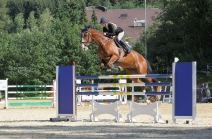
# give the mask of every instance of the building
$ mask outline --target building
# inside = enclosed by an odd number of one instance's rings
[[[128,9],[112,10],[108,10],[104,7],[87,7],[87,16],[88,20],[91,20],[93,9],[95,9],[96,15],[99,21],[101,17],[105,17],[109,19],[109,21],[110,21],[116,24],[124,29],[126,35],[132,39],[134,41],[138,39],[145,28],[145,9]],[[161,10],[157,8],[153,8],[155,9],[146,9],[146,14],[147,26],[153,23],[154,22],[153,18],[157,17],[157,13],[161,12]]]

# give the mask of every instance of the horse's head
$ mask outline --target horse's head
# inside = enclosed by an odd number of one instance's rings
[[[93,39],[89,31],[90,31],[90,27],[84,27],[86,28],[81,28],[81,35],[82,41],[82,45],[81,45],[83,50],[85,51],[88,50],[88,46],[91,45],[89,44],[93,42]]]

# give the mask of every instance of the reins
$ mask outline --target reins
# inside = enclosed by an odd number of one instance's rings
[[[97,38],[93,36],[94,35],[90,33],[90,29],[87,30],[84,32],[89,34],[88,35],[87,42],[81,42],[84,43],[89,43],[89,36],[90,37],[91,37],[93,41],[91,42],[90,42],[91,43],[87,45],[89,45],[95,42],[99,47],[102,54],[103,54],[103,50],[105,45],[111,40],[113,40],[107,37],[106,36],[106,40],[104,41],[100,41],[99,43],[99,41],[102,37],[104,40],[104,36],[100,36],[98,33],[99,37],[98,35]],[[119,54],[120,56],[123,50],[122,46],[119,50]],[[122,58],[121,56],[120,59]]]
[[[96,39],[94,38],[90,32],[90,29],[87,31],[89,35],[93,40],[91,43],[96,42],[97,45],[104,47],[110,39],[108,37],[104,43],[103,41],[103,45],[100,45],[102,44],[97,41],[99,40],[104,37],[102,36],[101,36]]]

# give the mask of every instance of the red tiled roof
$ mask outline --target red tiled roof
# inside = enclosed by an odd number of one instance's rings
[[[143,27],[134,27],[134,22],[135,18],[138,20],[145,20],[145,9],[128,9],[112,10],[108,10],[105,12],[101,11],[103,10],[95,9],[96,15],[98,19],[98,23],[101,17],[105,17],[109,19],[108,20],[116,24],[124,29],[126,35],[130,36],[132,40],[135,40],[139,38],[140,36],[140,35],[145,28]],[[157,13],[161,12],[161,10],[159,9],[146,9],[146,14],[147,26],[153,23],[152,17],[157,17]],[[88,20],[91,20],[92,12],[92,10],[87,9],[87,16]],[[122,14],[127,14],[128,17],[126,18],[120,18],[121,13]]]

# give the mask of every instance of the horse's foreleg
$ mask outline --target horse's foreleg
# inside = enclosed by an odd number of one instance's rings
[[[138,78],[131,78],[131,80],[135,83],[141,83],[142,81]],[[145,92],[146,92],[146,88],[143,86],[141,86],[142,91]],[[136,101],[137,97],[138,96],[134,96],[134,101]],[[147,101],[147,96],[145,94],[145,98]]]
[[[116,55],[112,55],[110,59],[107,64],[107,65],[109,68],[110,69],[114,68],[113,67],[113,63],[115,63],[119,58],[120,57]]]

